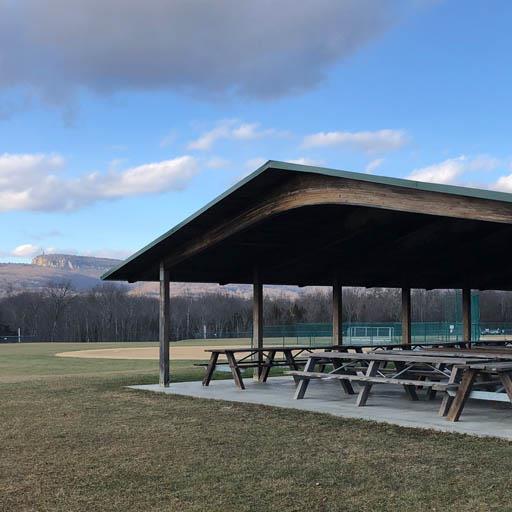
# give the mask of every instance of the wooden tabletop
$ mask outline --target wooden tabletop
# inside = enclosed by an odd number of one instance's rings
[[[501,361],[499,362],[494,362],[490,362],[480,363],[471,363],[468,365],[470,369],[485,370],[498,373],[501,372],[507,372],[512,371],[512,361],[508,362]]]
[[[266,346],[262,348],[240,347],[229,347],[205,349],[206,352],[226,353],[226,351],[233,352],[262,352],[270,350],[275,350],[279,351],[288,350],[325,350],[327,349],[336,351],[337,350],[345,352],[346,350],[367,349],[372,349],[384,348],[389,350],[392,349],[410,349],[419,348],[423,346],[441,345],[445,345],[449,346],[455,344],[459,344],[468,343],[463,341],[455,342],[432,341],[430,342],[415,344],[388,344],[384,343],[380,344],[328,345],[318,345],[274,346]]]
[[[315,346],[306,345],[302,346],[268,346],[261,348],[237,347],[233,347],[215,348],[205,349],[206,352],[222,353],[231,352],[266,352],[272,350],[278,351],[293,350],[324,350],[329,349],[332,347],[323,345],[321,346]]]
[[[512,360],[512,349],[498,348],[491,350],[489,347],[484,350],[476,348],[472,349],[424,349],[423,353],[430,355],[436,355],[450,357],[477,358],[485,358],[505,360]]]
[[[491,355],[479,358],[469,357],[450,357],[446,355],[433,355],[428,354],[423,351],[395,351],[387,351],[385,352],[376,352],[353,354],[355,353],[327,352],[316,352],[309,355],[309,357],[331,359],[371,361],[408,362],[423,362],[435,364],[463,364],[480,362],[485,363],[493,360],[495,358]]]

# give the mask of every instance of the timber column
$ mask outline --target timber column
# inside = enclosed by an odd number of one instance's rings
[[[472,331],[472,322],[471,299],[471,289],[465,287],[462,291],[462,305],[463,337],[463,341],[468,342],[469,347],[471,347]]]
[[[253,287],[253,323],[252,344],[253,348],[263,348],[263,286],[258,273],[255,271]],[[263,361],[263,353],[258,353],[254,359],[258,362],[258,367],[254,369],[253,376],[254,380],[259,380],[261,374]]]
[[[402,343],[404,344],[411,345],[412,340],[411,329],[411,288],[402,288],[402,306],[401,310],[402,324]]]
[[[332,302],[332,328],[333,334],[332,341],[333,345],[343,345],[342,322],[342,286],[338,280],[335,280],[333,285]]]
[[[159,380],[160,386],[168,387],[170,382],[170,373],[169,369],[170,365],[169,350],[170,326],[170,292],[169,288],[170,282],[170,272],[166,270],[163,261],[160,264],[160,288],[159,311]]]

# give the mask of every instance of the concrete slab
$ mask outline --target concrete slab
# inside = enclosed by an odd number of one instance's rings
[[[437,416],[441,398],[429,402],[422,396],[420,401],[414,402],[408,400],[402,389],[394,386],[375,385],[366,407],[355,407],[355,396],[348,396],[343,393],[338,382],[328,381],[312,381],[303,400],[293,400],[295,386],[290,377],[278,377],[269,379],[267,383],[261,384],[245,378],[246,390],[238,390],[232,380],[213,380],[209,387],[203,387],[201,382],[192,382],[172,383],[169,388],[162,388],[158,384],[129,386],[133,389],[209,399],[258,404],[283,408],[295,409],[328,414],[339,417],[363,419],[416,428],[431,429],[439,431],[463,433],[479,436],[497,437],[512,440],[512,411],[511,404],[470,400],[464,410],[460,421],[456,423],[449,422],[444,418]]]

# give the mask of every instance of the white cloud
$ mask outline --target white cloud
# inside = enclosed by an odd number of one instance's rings
[[[74,92],[83,88],[102,93],[138,90],[170,89],[180,92],[205,93],[215,99],[219,94],[273,97],[309,90],[322,81],[330,68],[380,36],[415,9],[410,3],[391,0],[280,0],[260,0],[256,2],[221,0],[214,1],[154,0],[148,3],[137,0],[109,0],[108,6],[101,0],[0,1],[0,88],[13,89],[22,85],[55,103],[69,98]]]
[[[366,174],[367,173],[372,174],[379,168],[380,168],[384,160],[383,158],[379,158],[373,160],[368,163],[365,169]]]
[[[192,150],[200,150],[202,151],[210,149],[217,140],[223,138],[228,138],[231,130],[232,121],[223,121],[219,122],[217,126],[211,130],[203,134],[198,138],[190,142],[187,147]]]
[[[23,244],[18,246],[12,251],[11,255],[15,257],[19,257],[26,258],[35,256],[41,252],[41,248],[32,244]]]
[[[413,170],[407,178],[418,181],[439,183],[442,184],[456,184],[461,183],[461,178],[468,173],[477,173],[493,171],[504,163],[500,159],[494,158],[488,155],[478,155],[473,157],[469,157],[465,155],[460,155],[459,157],[447,159],[439,163]]]
[[[205,151],[211,149],[215,142],[222,139],[241,140],[253,140],[275,135],[283,137],[284,133],[271,128],[267,129],[260,129],[260,123],[241,123],[236,120],[223,120],[218,122],[214,128],[204,133],[198,138],[190,142],[187,147],[191,150],[196,150]]]
[[[309,158],[305,157],[300,157],[300,158],[288,160],[288,162],[301,165],[314,166],[319,166],[324,165],[322,161]]]
[[[335,146],[358,150],[362,150],[368,153],[396,150],[406,145],[409,139],[406,133],[402,130],[383,129],[376,131],[369,131],[349,132],[345,131],[319,132],[305,136],[303,140],[303,147],[309,148],[318,147]]]
[[[92,187],[92,192],[100,197],[111,198],[157,193],[169,190],[183,190],[197,171],[196,161],[192,157],[184,156],[175,159],[146,164],[119,172],[114,172],[107,175],[101,175],[96,173],[89,175],[87,181]]]
[[[502,176],[493,184],[492,188],[498,191],[507,192],[512,192],[512,174]]]
[[[273,129],[269,129],[259,130],[259,123],[253,123],[249,124],[245,123],[237,127],[232,130],[232,138],[240,140],[252,140],[268,136],[274,135],[277,131]]]
[[[197,161],[193,157],[184,156],[169,160],[141,165],[123,170],[111,169],[103,173],[95,172],[77,177],[68,178],[63,175],[64,159],[58,155],[4,154],[0,156],[0,211],[19,210],[49,211],[66,210],[73,210],[98,201],[184,189],[198,170]]]
[[[42,173],[50,175],[60,170],[64,165],[64,160],[61,156],[53,154],[48,155],[44,154],[13,154],[5,153],[0,155],[0,192],[9,187],[15,187],[23,185],[31,178],[35,178]]]
[[[460,177],[467,167],[467,157],[463,156],[459,156],[459,157],[446,160],[440,163],[413,170],[408,178],[413,180],[427,182],[431,182],[443,184],[453,184]]]

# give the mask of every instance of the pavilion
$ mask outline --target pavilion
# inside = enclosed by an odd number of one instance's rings
[[[411,343],[411,288],[438,289],[462,289],[464,339],[471,340],[471,290],[497,289],[512,290],[512,273],[506,248],[512,236],[512,194],[446,185],[441,185],[272,161],[268,162],[203,208],[102,276],[106,281],[160,281],[160,385],[169,386],[169,282],[247,283],[253,285],[253,346],[263,347],[263,284],[312,285],[333,286],[333,344],[342,344],[342,286],[393,287],[402,289],[402,330],[404,343]]]

